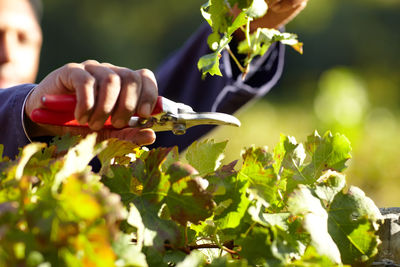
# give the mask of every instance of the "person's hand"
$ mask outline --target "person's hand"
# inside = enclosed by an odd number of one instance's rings
[[[142,117],[149,117],[154,107],[158,94],[156,79],[152,72],[146,69],[135,71],[105,63],[89,60],[80,64],[70,63],[50,73],[43,81],[39,83],[27,99],[25,107],[25,114],[29,117],[32,111],[37,108],[42,108],[41,99],[45,94],[76,94],[77,104],[75,110],[75,118],[82,124],[88,123],[90,128],[77,128],[35,124],[31,121],[28,122],[28,134],[33,137],[47,135],[62,135],[68,132],[74,134],[86,135],[90,132],[97,131],[101,140],[113,137],[131,141],[139,145],[154,143],[155,135],[151,129],[141,129],[127,128],[119,130],[102,129],[107,118],[111,115],[113,127],[121,128],[127,124],[131,116],[136,112]]]
[[[279,28],[283,26],[293,19],[298,13],[306,7],[308,0],[265,0],[268,5],[268,9],[267,14],[263,17],[252,22],[250,28],[255,29],[259,27],[266,28]]]
[[[300,11],[304,9],[308,1],[309,0],[264,0],[268,5],[268,10],[265,16],[262,17],[251,22],[250,29],[252,32],[258,28],[274,28],[278,29],[286,24],[296,16]],[[233,15],[235,16],[239,14],[240,10],[235,6],[232,10]]]

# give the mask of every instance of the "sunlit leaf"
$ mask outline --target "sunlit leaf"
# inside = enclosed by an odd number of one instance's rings
[[[213,76],[214,75],[222,76],[222,74],[219,67],[219,60],[221,56],[222,55],[218,52],[214,52],[203,56],[199,59],[197,67],[204,74],[209,74]]]
[[[371,260],[376,255],[378,251],[377,247],[380,242],[378,236],[376,235],[378,228],[377,222],[382,218],[379,210],[370,198],[366,197],[363,191],[356,187],[351,187],[347,193],[338,193],[330,205],[328,210],[329,218],[329,233],[338,245],[341,253],[343,262],[347,264],[351,264],[367,262]]]
[[[268,8],[267,3],[263,0],[253,0],[253,1],[250,7],[245,10],[247,11],[245,11],[248,16],[254,18],[259,18],[263,16],[267,13]]]
[[[197,224],[202,220],[204,220],[212,215],[215,204],[210,193],[206,189],[208,182],[200,177],[193,177],[190,169],[188,170],[187,166],[179,164],[172,164],[167,172],[170,176],[171,186],[166,196],[166,203],[169,208],[171,217],[176,221],[183,225],[189,222]]]
[[[312,160],[310,164],[304,169],[303,174],[309,179],[314,181],[320,177],[323,172],[330,169],[335,170],[341,172],[346,168],[346,163],[351,157],[350,153],[352,149],[349,141],[344,135],[336,134],[334,135],[328,132],[321,138],[317,132],[315,132],[314,135],[309,136],[305,146],[307,150],[312,156]]]
[[[215,171],[219,167],[224,156],[223,152],[224,152],[227,142],[227,141],[216,143],[212,140],[206,140],[201,142],[196,141],[191,145],[189,147],[186,154],[186,158],[189,164],[193,166],[199,173],[200,176]]]
[[[53,192],[56,192],[64,179],[75,173],[82,172],[87,169],[90,161],[100,152],[101,148],[95,146],[96,142],[97,134],[91,134],[81,141],[67,152],[67,153],[64,157],[64,163],[62,169],[56,174],[54,182],[52,186]]]
[[[319,199],[313,196],[311,190],[304,185],[300,185],[291,195],[288,201],[288,210],[295,215],[299,215],[303,216],[303,226],[310,235],[311,237],[311,245],[315,247],[319,254],[328,256],[334,263],[341,263],[341,255],[337,246],[328,232],[328,212],[323,208]]]
[[[114,163],[122,165],[123,160],[125,159],[125,162],[129,163],[132,159],[128,155],[136,156],[136,152],[135,149],[137,149],[137,145],[133,144],[132,142],[115,139],[109,139],[103,142],[104,149],[99,153],[98,157],[101,163],[101,169],[99,173],[102,174],[108,173],[107,174],[112,177],[112,173],[110,173],[110,166]]]

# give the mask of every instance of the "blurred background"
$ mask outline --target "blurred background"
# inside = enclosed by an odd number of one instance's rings
[[[301,143],[316,130],[322,135],[328,130],[345,134],[352,143],[353,157],[346,172],[349,184],[359,186],[381,207],[400,207],[400,29],[400,2],[396,0],[310,0],[307,8],[293,21],[287,25],[287,31],[296,33],[304,44],[304,54],[300,55],[288,47],[284,73],[278,85],[266,96],[237,114],[243,125],[240,129],[220,128],[206,136],[217,141],[229,140],[225,161],[239,159],[241,149],[252,145],[273,147],[279,140],[280,134],[292,135]],[[39,78],[68,62],[80,62],[90,58],[132,68],[148,68],[154,70],[168,55],[181,46],[203,21],[198,7],[206,0],[148,0],[144,1],[134,0],[44,0],[44,16],[42,20],[44,39]]]

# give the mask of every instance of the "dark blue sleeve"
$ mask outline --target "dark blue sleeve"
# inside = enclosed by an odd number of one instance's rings
[[[183,47],[163,64],[156,74],[159,88],[159,94],[172,100],[192,106],[194,110],[199,112],[214,111],[232,114],[249,102],[265,95],[277,82],[281,75],[283,67],[284,49],[283,45],[279,43],[275,43],[264,56],[253,60],[249,72],[243,81],[237,67],[231,60],[228,53],[223,53],[220,64],[223,76],[208,76],[203,80],[201,74],[197,68],[197,62],[200,57],[210,52],[206,41],[207,37],[210,32],[208,25],[203,25],[195,35],[185,43]],[[182,136],[176,136],[169,132],[163,132],[157,133],[157,138],[155,144],[150,147],[166,146],[167,147],[177,145],[181,150],[185,148],[212,129],[212,126],[199,126],[188,129],[186,134]]]
[[[0,144],[3,144],[4,146],[3,156],[7,156],[13,159],[19,152],[18,148],[28,145],[29,141],[25,134],[22,124],[22,117],[21,115],[23,103],[27,95],[30,91],[35,85],[29,84],[17,86],[6,89],[0,89]]]

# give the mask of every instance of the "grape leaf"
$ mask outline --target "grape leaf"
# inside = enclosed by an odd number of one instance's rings
[[[118,258],[115,264],[117,266],[125,266],[144,267],[148,267],[148,265],[145,256],[138,248],[138,247],[132,244],[130,235],[122,234],[117,240],[113,242],[112,247],[116,254]]]
[[[242,235],[242,237],[238,239],[236,243],[241,247],[240,251],[238,252],[241,258],[245,258],[251,266],[280,266],[283,262],[279,259],[275,258],[272,251],[277,248],[273,241],[274,239],[273,234],[270,229],[256,226],[252,229],[248,235]]]
[[[347,264],[351,264],[362,263],[370,261],[378,252],[377,247],[380,242],[376,232],[378,228],[377,222],[382,218],[379,210],[372,201],[372,200],[365,196],[364,192],[360,189],[356,187],[351,187],[347,193],[339,192],[330,204],[328,209],[329,219],[329,232],[338,246],[340,250],[343,262]]]
[[[341,262],[341,255],[337,246],[328,232],[328,214],[321,204],[319,199],[313,196],[311,190],[304,185],[299,185],[299,188],[292,193],[288,200],[288,208],[291,213],[295,215],[299,215],[303,216],[303,227],[311,235],[311,245],[316,248],[319,254],[327,256],[334,262],[340,264]]]
[[[212,215],[215,204],[210,193],[205,190],[203,183],[207,181],[198,176],[192,178],[193,170],[191,167],[176,163],[171,165],[167,172],[170,177],[171,186],[166,196],[166,203],[169,209],[171,217],[182,225],[184,226],[189,222],[196,224]]]
[[[251,5],[247,8],[245,10],[246,15],[252,18],[258,18],[262,17],[267,13],[268,7],[267,3],[263,0],[254,0]]]
[[[229,11],[228,7],[225,2],[225,0],[209,0],[207,4],[202,5],[201,10],[201,12],[203,16],[212,28],[213,31],[216,32],[222,33],[223,32],[227,29],[228,25],[230,22],[230,17],[228,16],[227,15]]]
[[[268,213],[264,211],[265,207],[264,206],[261,202],[257,202],[256,205],[249,207],[248,211],[254,221],[261,225],[265,226],[266,227],[276,226],[286,231],[289,230],[289,219],[291,216],[291,214],[287,212],[277,213]]]
[[[82,138],[79,136],[73,136],[69,133],[62,136],[57,136],[53,138],[52,139],[49,144],[50,146],[54,146],[57,148],[57,152],[60,153],[66,152],[72,147],[78,144],[79,142]]]
[[[195,168],[199,173],[200,176],[203,176],[205,174],[213,172],[219,167],[224,156],[223,152],[224,152],[227,142],[227,141],[216,143],[212,140],[206,140],[201,142],[196,141],[190,145],[188,149],[187,148],[186,158],[189,164]]]
[[[301,258],[301,259],[296,260],[292,263],[287,265],[289,267],[318,267],[322,266],[327,267],[336,267],[334,266],[340,267],[338,266],[344,267],[349,265],[336,264],[328,257],[324,255],[320,255],[314,247],[310,246],[308,246],[304,254]]]
[[[147,199],[152,202],[156,203],[160,203],[163,199],[168,191],[170,186],[170,182],[168,180],[168,176],[162,171],[163,165],[168,158],[168,154],[174,149],[172,148],[157,148],[159,149],[152,150],[146,155],[142,158],[138,158],[132,165],[132,174],[134,178],[139,182],[142,188],[142,192],[141,193],[142,197]]]
[[[261,28],[257,28],[255,32],[250,35],[250,22],[265,15],[268,9],[267,3],[263,0],[210,0],[205,4],[201,6],[201,14],[211,27],[212,31],[208,38],[207,42],[210,48],[214,52],[205,55],[200,58],[197,65],[204,78],[206,74],[223,76],[218,65],[222,50],[228,50],[239,68],[245,75],[249,69],[250,63],[254,57],[263,55],[274,42],[280,41],[281,43],[289,45],[302,54],[302,43],[298,42],[296,35],[288,33],[282,33],[274,29]],[[242,31],[246,38],[238,45],[238,52],[247,55],[242,65],[230,49],[229,45],[233,38],[234,33],[239,30]],[[235,7],[239,9],[238,14],[234,18],[232,10]],[[234,37],[238,40],[238,35]]]
[[[247,179],[243,179],[243,176],[237,175],[237,171],[234,170],[234,166],[237,162],[232,162],[231,164],[224,166],[212,174],[205,177],[209,182],[209,185],[207,189],[213,196],[213,200],[216,202],[216,206],[214,214],[214,220],[219,229],[232,228],[236,228],[245,214],[250,203],[246,194],[249,183]]]
[[[314,189],[313,188],[313,193],[320,199],[324,201],[328,204],[332,202],[336,195],[344,189],[346,185],[346,181],[344,175],[340,173],[334,171],[328,170],[317,180],[317,183]]]
[[[203,56],[199,59],[198,64],[197,66],[200,71],[202,71],[203,75],[206,74],[222,76],[221,69],[220,71],[219,64],[219,59],[221,56],[220,52],[214,52]]]
[[[206,262],[204,255],[200,252],[199,251],[195,251],[191,253],[190,253],[184,260],[176,265],[178,267],[199,267],[204,266],[204,265]]]
[[[132,154],[131,155],[136,156],[137,145],[132,143],[132,142],[120,140],[115,138],[109,139],[103,142],[104,149],[98,154],[98,158],[101,163],[101,170],[99,171],[99,175],[106,174],[110,177],[113,175],[110,171],[110,167],[113,163],[121,165],[125,163],[129,164],[132,159],[126,155]]]
[[[145,227],[143,241],[144,246],[148,247],[152,247],[159,252],[163,252],[165,249],[164,244],[167,243],[174,246],[180,243],[181,235],[177,224],[170,220],[165,220],[160,218],[158,214],[160,209],[158,205],[156,206],[147,200],[142,198],[135,198],[132,202],[139,211],[139,213],[135,213],[135,215],[140,214],[142,222]],[[133,217],[130,217],[130,220],[139,220]]]
[[[267,165],[271,162],[272,158],[266,151],[258,149],[251,147],[245,151],[242,155],[244,162],[241,170],[240,170],[238,175],[249,181],[249,186],[248,190],[252,193],[253,197],[262,202],[265,207],[274,206],[279,206],[280,196],[281,182],[278,178],[272,167]]]
[[[62,169],[58,171],[54,179],[54,183],[52,184],[52,190],[54,194],[58,189],[63,180],[72,174],[76,173],[81,172],[88,169],[88,165],[91,160],[101,151],[102,147],[95,146],[96,142],[97,135],[95,133],[89,135],[68,151],[63,160],[63,165]]]
[[[246,259],[233,259],[229,256],[226,255],[218,258],[216,258],[208,265],[206,266],[213,267],[247,267],[249,266]]]
[[[22,178],[24,171],[24,169],[26,165],[33,155],[38,152],[46,146],[45,144],[41,143],[31,143],[26,146],[22,151],[22,155],[19,157],[19,161],[15,171],[15,178],[18,180]]]
[[[294,137],[287,136],[281,135],[279,144],[274,148],[274,158],[275,162],[273,164],[274,171],[281,180],[285,181],[287,185],[285,189],[287,195],[289,193],[295,188],[298,183],[310,183],[307,178],[302,173],[306,156],[303,145],[297,143]]]
[[[315,132],[314,135],[309,136],[305,145],[307,151],[311,154],[312,158],[311,163],[306,166],[303,172],[304,176],[310,181],[314,181],[321,176],[322,172],[329,169],[339,171],[339,172],[343,171],[346,167],[345,163],[351,158],[351,146],[349,141],[344,135],[336,134],[334,135],[328,132],[321,138],[317,132]]]
[[[246,266],[253,265],[276,266],[335,266],[341,260],[345,263],[357,265],[369,264],[377,252],[378,238],[376,232],[381,215],[373,202],[358,188],[352,187],[346,192],[346,183],[343,171],[350,156],[351,144],[342,136],[328,133],[321,137],[316,133],[309,137],[304,146],[292,137],[283,136],[271,155],[266,148],[247,148],[242,155],[244,164],[236,171],[236,161],[219,167],[226,142],[206,141],[192,146],[188,159],[194,166],[181,162],[177,148],[135,149],[133,157],[128,157],[132,150],[116,139],[98,145],[92,135],[78,143],[70,142],[71,148],[63,156],[55,146],[29,146],[21,151],[19,158],[13,161],[6,159],[0,165],[0,241],[0,265],[10,266],[48,263],[55,266],[103,265],[170,266]],[[100,177],[84,164],[103,150],[102,158],[110,169]],[[207,257],[196,254],[200,247]],[[202,164],[202,158],[213,159]],[[184,252],[192,251],[187,257]]]
[[[259,28],[249,36],[249,40],[244,40],[239,43],[238,48],[238,53],[243,54],[250,54],[251,56],[247,58],[245,64],[249,64],[254,57],[264,55],[272,44],[276,42],[280,42],[284,44],[289,45],[302,55],[302,48],[303,44],[297,40],[297,35],[285,32],[281,32],[275,29],[263,28]]]

